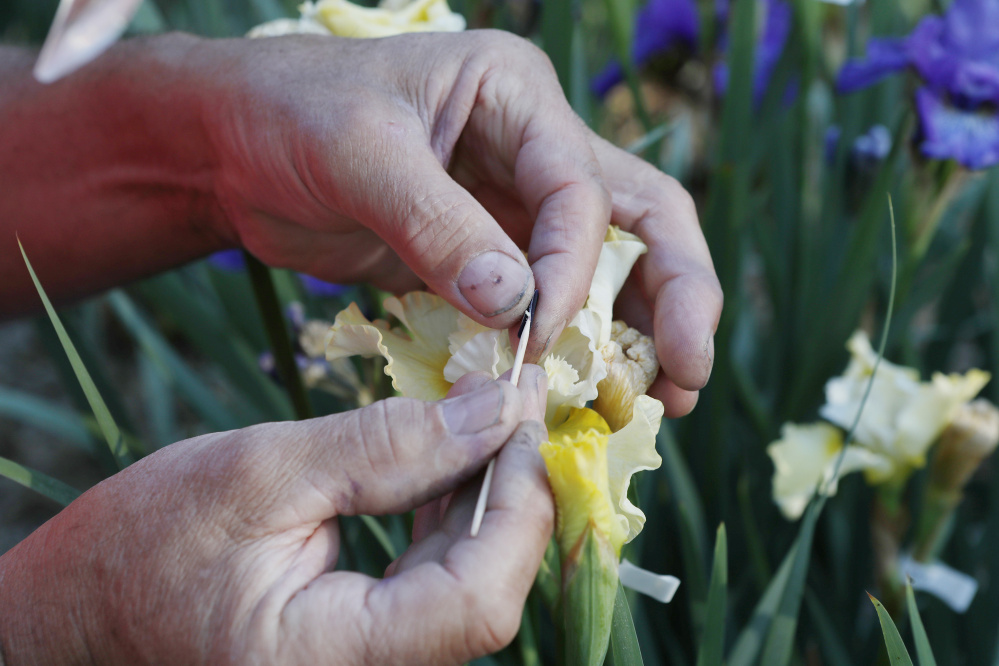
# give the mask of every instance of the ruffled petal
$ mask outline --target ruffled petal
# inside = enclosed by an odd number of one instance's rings
[[[575,369],[579,385],[570,394],[577,397],[568,405],[575,407],[581,407],[596,398],[598,393],[597,384],[606,377],[607,371],[606,364],[599,352],[596,343],[598,325],[597,320],[593,313],[583,309],[574,319],[572,324],[565,329],[550,351],[549,356],[561,358]]]
[[[454,383],[462,376],[470,372],[483,371],[495,379],[512,367],[514,358],[508,342],[508,333],[504,330],[488,329],[476,334],[454,351],[443,370],[445,380]]]
[[[843,446],[842,432],[837,428],[825,423],[801,425],[786,423],[781,430],[781,438],[768,446],[767,451],[775,467],[772,483],[773,498],[787,519],[796,520],[801,516],[810,500],[822,484],[828,495],[834,495],[837,489],[838,479],[854,471],[865,470],[878,474],[888,473],[893,467],[889,460],[863,447],[848,446],[837,474],[836,465]]]
[[[621,230],[612,225],[608,230],[600,253],[597,265],[584,309],[593,313],[597,327],[594,342],[597,349],[610,340],[614,301],[619,293],[639,256],[645,253],[648,248],[638,236]],[[571,324],[580,327],[575,318]]]
[[[972,400],[989,381],[989,373],[973,368],[966,375],[935,373],[930,382],[920,384],[920,390],[898,414],[898,434],[896,442],[897,455],[907,464],[913,467],[921,467],[925,464],[927,451],[943,431],[953,420],[960,406]]]
[[[655,445],[664,411],[663,403],[643,394],[635,400],[632,420],[620,430],[610,435],[608,443],[608,483],[611,500],[618,514],[618,519],[627,529],[626,542],[630,542],[642,529],[646,519],[644,513],[628,499],[627,493],[633,474],[639,471],[657,469],[662,462]]]
[[[559,426],[567,419],[570,410],[583,407],[587,402],[581,395],[585,387],[580,382],[577,370],[562,357],[550,354],[542,361],[548,380],[548,388],[546,412],[545,419],[546,425],[550,430]]]
[[[903,38],[872,38],[868,43],[866,59],[854,59],[847,62],[840,71],[836,84],[838,92],[851,92],[871,85],[887,75],[905,68],[909,63],[909,53],[907,47],[907,40]]]
[[[393,387],[404,396],[425,400],[439,400],[446,396],[451,384],[444,376],[444,369],[450,357],[448,346],[448,335],[457,328],[458,311],[439,297],[423,292],[412,292],[400,298],[390,298],[385,303],[385,308],[402,322],[408,331],[393,329],[383,320],[369,321],[354,303],[339,313],[327,336],[326,355],[329,361],[358,354],[367,357],[381,355],[386,359],[385,373],[392,378]]]
[[[608,448],[609,428],[599,415],[588,409],[575,409],[563,425],[549,432],[549,441],[541,444],[539,450],[545,462],[556,505],[556,536],[563,554],[570,552],[583,535],[588,525],[602,534],[618,554],[627,537],[627,528],[615,513],[608,485]]]
[[[919,390],[919,377],[917,371],[882,360],[869,397],[854,435],[859,443],[873,450],[890,456],[897,433],[895,419],[899,411]],[[859,331],[852,336],[847,345],[851,353],[851,360],[844,374],[826,383],[826,403],[820,410],[820,416],[847,430],[853,425],[865,394],[868,381],[873,370],[877,357],[866,335]]]
[[[316,34],[329,36],[333,34],[328,28],[310,18],[303,17],[298,19],[283,18],[270,21],[256,26],[249,31],[246,36],[252,38],[274,37],[295,34]]]
[[[922,139],[920,149],[925,156],[940,159],[954,159],[966,167],[975,170],[987,168],[999,162],[999,115],[995,111],[981,112],[962,110],[949,105],[931,91],[924,88],[916,92],[916,101]]]

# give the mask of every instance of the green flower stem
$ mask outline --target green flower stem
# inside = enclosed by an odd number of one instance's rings
[[[534,628],[534,622],[531,604],[527,603],[523,611],[521,621],[521,627],[517,637],[517,643],[521,659],[522,666],[541,666],[541,660],[537,644]]]
[[[561,598],[560,585],[560,567],[558,546],[553,536],[549,541],[535,581],[535,588],[546,607],[553,617],[557,617]]]
[[[293,347],[277,295],[270,269],[250,254],[243,251],[256,300],[274,356],[277,370],[280,378],[289,394],[297,419],[302,420],[312,418],[313,412],[310,402],[295,361]]]
[[[904,589],[898,575],[898,564],[901,541],[905,534],[909,524],[908,510],[904,503],[904,494],[907,478],[893,479],[878,487],[872,507],[871,529],[872,543],[875,559],[875,577],[882,596],[882,602],[894,618],[904,611]]]
[[[609,644],[618,586],[618,558],[612,546],[590,523],[579,542],[567,556],[563,552],[562,585],[563,618],[565,627],[565,647],[566,663],[575,666],[599,666],[603,663]]]

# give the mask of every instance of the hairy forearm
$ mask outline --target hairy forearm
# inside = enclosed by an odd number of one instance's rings
[[[18,235],[47,291],[58,300],[68,300],[181,264],[227,244],[212,230],[219,214],[213,195],[213,159],[203,124],[206,101],[200,82],[211,66],[193,55],[205,42],[178,34],[122,42],[88,66],[51,85],[38,84],[30,75],[36,53],[14,48],[0,48],[0,319],[34,310],[40,305],[17,249]]]

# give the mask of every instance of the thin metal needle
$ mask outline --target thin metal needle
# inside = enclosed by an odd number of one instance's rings
[[[534,295],[523,318],[519,332],[519,341],[511,374],[511,382],[516,388],[521,373],[529,336],[532,317],[538,300],[538,292],[536,289]],[[485,512],[495,464],[495,457],[488,464],[481,489],[476,504],[471,527],[471,537],[477,537]]]

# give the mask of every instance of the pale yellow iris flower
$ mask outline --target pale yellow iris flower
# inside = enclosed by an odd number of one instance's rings
[[[860,407],[878,357],[865,333],[857,331],[847,343],[852,359],[843,375],[832,379],[826,385],[826,402],[819,414],[830,422],[805,425],[785,424],[780,438],[766,449],[774,464],[773,498],[787,518],[795,519],[800,516],[812,495],[822,487],[829,495],[835,492],[837,479],[850,472],[863,471],[868,484],[877,485],[892,481],[904,481],[912,471],[925,465],[928,450],[965,404],[973,398],[989,380],[988,372],[973,369],[963,375],[935,373],[929,382],[921,382],[918,371],[881,360],[853,439],[855,443],[848,446],[837,475],[835,467],[843,446],[843,432],[852,426]]]
[[[930,381],[920,382],[918,371],[882,360],[854,436],[857,443],[892,461],[894,468],[885,475],[873,474],[868,478],[873,484],[883,481],[887,476],[906,473],[925,464],[927,451],[954,417],[959,407],[973,399],[989,380],[989,373],[974,368],[963,375],[934,373]],[[822,417],[844,429],[849,428],[855,419],[877,358],[865,333],[859,331],[850,338],[847,346],[851,353],[850,363],[842,376],[831,379],[826,386],[826,403],[819,412]]]
[[[280,19],[268,22],[256,27],[249,33],[249,37],[268,37],[292,34],[321,34],[360,38],[376,38],[414,32],[457,32],[465,29],[466,23],[462,16],[452,11],[445,0],[384,0],[375,8],[364,7],[344,0],[318,0],[318,2],[305,2],[300,7],[301,18],[297,19]]]

